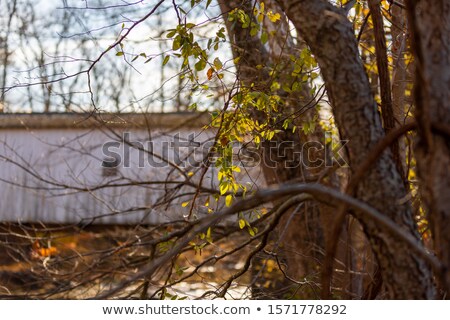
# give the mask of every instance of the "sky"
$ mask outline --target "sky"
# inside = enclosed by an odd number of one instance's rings
[[[7,66],[0,69],[3,75],[0,84],[8,89],[3,96],[6,112],[40,112],[45,110],[54,111],[85,111],[92,110],[93,105],[101,111],[173,111],[195,102],[203,109],[221,107],[210,105],[221,102],[205,98],[209,93],[204,91],[193,95],[189,86],[183,86],[182,93],[178,95],[179,80],[177,76],[181,62],[171,52],[171,40],[166,37],[166,30],[176,27],[178,20],[174,10],[172,1],[165,1],[157,11],[144,22],[135,27],[123,43],[123,55],[116,55],[121,50],[119,46],[112,49],[100,59],[90,73],[92,95],[89,91],[87,73],[83,73],[90,65],[136,21],[140,19],[154,7],[157,1],[141,1],[128,5],[125,1],[37,0],[17,0],[16,11],[11,16],[13,0],[0,0],[0,16],[1,30],[2,48],[7,41],[9,56]],[[213,3],[206,13],[203,8],[194,8],[187,16],[186,21],[204,26],[196,30],[200,45],[205,45],[209,37],[213,36],[223,26],[221,21],[205,24],[207,20],[218,16],[219,10]],[[210,59],[219,58],[224,62],[229,61],[225,66],[232,68],[230,46],[225,42],[217,52],[212,52]],[[171,55],[170,62],[162,69],[163,56]],[[190,8],[189,1],[179,1],[187,12]],[[133,57],[142,53],[148,58],[140,57],[131,63]],[[199,74],[200,82],[206,82],[206,75]],[[154,57],[151,61],[145,62],[150,57]],[[10,28],[7,27],[10,19]]]

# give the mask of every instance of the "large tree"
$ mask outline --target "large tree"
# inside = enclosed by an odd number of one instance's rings
[[[369,150],[384,136],[384,132],[367,76],[359,56],[357,44],[352,27],[342,10],[325,1],[281,1],[282,6],[287,15],[300,32],[318,61],[325,82],[341,137],[350,141],[347,147],[349,160],[354,171],[368,155]],[[431,270],[424,260],[411,253],[407,246],[382,230],[375,222],[362,220],[365,230],[380,265],[385,286],[392,297],[403,298],[433,298],[434,294]],[[412,214],[408,203],[399,204],[399,200],[407,195],[400,175],[389,151],[385,151],[381,157],[365,175],[356,191],[356,196],[382,212],[398,224],[399,228],[403,228],[418,237]]]
[[[280,6],[305,41],[318,61],[341,137],[349,142],[346,149],[352,172],[358,168],[369,155],[371,148],[382,139],[387,129],[392,129],[393,125],[384,120],[385,128],[383,128],[374,97],[363,64],[359,55],[357,42],[350,22],[346,16],[346,12],[325,1],[280,1]],[[410,252],[406,244],[399,241],[371,220],[359,217],[379,263],[384,284],[391,297],[406,298],[429,298],[434,296],[432,274],[425,260]],[[373,165],[356,188],[355,196],[364,201],[385,214],[402,228],[407,230],[420,242],[409,202],[399,204],[399,200],[406,197],[407,191],[403,183],[401,168],[397,167],[391,152],[387,149]],[[269,78],[262,72],[258,72],[257,65],[271,65],[270,56],[260,42],[243,29],[236,27],[229,27],[230,38],[240,52],[241,61],[238,67],[239,75],[250,84],[260,83]],[[290,173],[288,168],[279,168],[288,178],[283,181],[294,179],[300,174]],[[255,4],[249,3],[238,4],[226,2],[232,8],[244,8]],[[392,110],[392,106],[384,105],[383,115]],[[223,13],[230,12],[230,7],[222,6]],[[299,97],[297,106],[302,106],[302,101]],[[390,97],[390,91],[383,95]],[[375,3],[372,9],[380,5]],[[291,135],[290,140],[297,139]],[[406,268],[409,272],[403,273]]]
[[[416,111],[415,117],[419,126],[419,134],[416,151],[423,197],[431,224],[436,253],[441,260],[446,273],[442,276],[444,292],[450,290],[450,215],[450,177],[449,173],[450,161],[450,148],[449,144],[450,130],[450,35],[450,2],[445,0],[429,2],[408,0],[409,21],[413,38],[413,50],[416,60],[416,87],[415,91]]]

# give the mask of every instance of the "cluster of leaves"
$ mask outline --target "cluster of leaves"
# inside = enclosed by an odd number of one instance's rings
[[[245,11],[239,8],[235,8],[229,13],[228,18],[229,22],[240,23],[241,28],[245,29],[250,28],[250,36],[255,36],[260,34],[261,43],[266,44],[269,38],[269,33],[262,29],[263,22],[266,17],[273,23],[275,23],[281,19],[280,13],[274,13],[272,10],[266,11],[264,2],[261,2],[259,6],[254,8],[254,15],[256,19],[252,19]]]
[[[218,57],[214,58],[213,62],[209,61],[210,52],[213,48],[216,52],[219,48],[219,44],[225,40],[225,30],[223,27],[218,30],[215,37],[208,40],[207,46],[203,48],[195,38],[193,31],[193,29],[196,25],[192,23],[179,24],[175,29],[169,29],[166,37],[173,40],[172,44],[173,56],[182,59],[181,69],[191,71],[188,74],[191,82],[197,82],[198,78],[192,70],[199,72],[204,70],[208,65],[207,77],[210,81],[215,72],[220,80],[223,78],[223,74],[219,72],[223,69],[223,64]],[[163,60],[163,65],[167,64],[171,56],[172,55],[166,55]],[[195,64],[193,69],[191,63]]]

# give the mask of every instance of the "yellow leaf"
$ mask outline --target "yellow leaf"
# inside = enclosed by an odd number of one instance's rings
[[[188,172],[187,176],[188,174],[188,178],[189,177],[193,176],[195,174],[192,172]]]
[[[228,191],[229,187],[229,186],[226,182],[224,185],[223,183],[220,187],[220,194],[223,195]]]
[[[182,205],[181,203],[182,207],[186,207],[189,203],[189,201],[185,201],[187,202],[183,202]]]
[[[274,13],[271,11],[270,10],[267,14],[267,15],[269,18],[271,22],[275,22],[279,20],[280,20],[281,17],[279,13]]]
[[[208,228],[205,239],[207,242],[212,243],[213,241],[211,234],[211,228]]]
[[[240,229],[243,229],[246,225],[246,223],[244,219],[240,219],[239,221],[239,225]]]
[[[232,201],[233,199],[231,194],[229,195],[227,195],[225,201],[225,203],[227,207],[231,206]]]
[[[262,12],[260,13],[259,13],[257,17],[257,21],[260,23],[262,23],[262,22],[264,18],[264,14]]]

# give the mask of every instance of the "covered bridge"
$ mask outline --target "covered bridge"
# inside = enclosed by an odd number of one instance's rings
[[[86,223],[131,224],[141,223],[152,224],[183,219],[190,207],[181,204],[190,199],[196,190],[201,164],[214,137],[215,130],[204,126],[211,120],[208,114],[181,113],[153,114],[59,114],[0,114],[0,222],[33,222],[82,224]],[[215,168],[209,168],[203,182],[204,189],[213,190],[217,185]],[[262,178],[258,167],[250,169],[253,183]],[[196,212],[207,212],[207,208],[197,207]],[[249,173],[244,169],[243,176]]]

